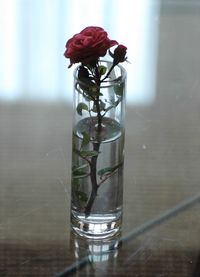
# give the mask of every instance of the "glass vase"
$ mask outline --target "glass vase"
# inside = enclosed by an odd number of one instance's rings
[[[124,139],[125,131],[124,127],[126,86],[126,72],[124,68],[117,64],[111,72],[108,79],[98,86],[86,80],[79,78],[79,73],[80,67],[77,67],[74,72],[74,104],[73,127],[72,150],[71,199],[71,221],[72,229],[80,235],[89,238],[107,238],[121,232],[122,218],[123,190]],[[102,60],[100,70],[107,68],[107,73],[113,64]]]

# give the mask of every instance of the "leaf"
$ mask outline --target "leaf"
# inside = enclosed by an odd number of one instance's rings
[[[84,110],[88,111],[88,106],[84,103],[82,102],[78,104],[76,109],[78,114],[82,116],[82,111]]]
[[[78,154],[79,156],[80,152],[80,151],[73,146],[73,149],[72,149],[74,153]]]
[[[104,111],[105,109],[106,104],[101,100],[99,100],[99,107],[100,111]],[[93,108],[91,110],[92,112],[97,113],[97,107],[95,102],[94,101]]]
[[[104,110],[107,112],[113,108],[115,107],[112,105],[108,107]]]
[[[95,85],[94,81],[93,83],[93,78],[88,77],[79,79],[81,81],[77,83],[77,84],[82,91],[82,92],[87,93],[91,94],[90,93],[92,87],[93,88]]]
[[[88,93],[92,96],[103,96],[103,95],[99,90],[99,88],[95,85],[96,86],[92,86],[90,89],[90,93]]]
[[[80,151],[80,156],[85,157],[89,157],[98,156],[99,153],[96,151],[86,151],[82,150],[84,151]]]
[[[88,176],[88,173],[83,171],[75,171],[77,172],[73,172],[73,179],[75,179],[84,178]]]
[[[104,168],[98,171],[98,175],[101,177],[106,174],[109,173],[111,173],[113,171],[113,167],[106,167],[108,168]]]
[[[101,100],[100,101],[100,109],[101,111],[105,109],[106,104]]]
[[[115,94],[118,96],[123,96],[124,87],[122,82],[121,84],[119,84],[115,86],[114,87]]]
[[[113,167],[107,167],[102,169],[98,171],[98,175],[101,177],[104,177],[102,176],[107,175],[113,172],[119,168],[119,167],[123,165],[123,162],[122,162],[117,165]]]
[[[113,102],[110,106],[105,109],[106,113],[107,112],[113,108],[116,108],[118,104],[122,101],[122,97],[119,97],[117,101]]]
[[[86,171],[82,170],[88,166],[87,164],[83,164],[83,165],[77,167],[75,166],[72,167],[72,174],[74,179],[83,178],[88,176],[88,173]]]
[[[82,132],[83,137],[81,145],[81,149],[82,148],[87,145],[88,145],[88,144],[90,141],[90,137],[88,133],[84,131],[85,132]]]
[[[73,172],[84,169],[84,168],[88,167],[88,164],[84,164],[82,165],[77,167],[75,166],[72,167],[72,170]]]
[[[101,64],[98,68],[99,73],[101,76],[105,74],[107,70],[108,69],[104,66],[102,65]]]
[[[89,93],[83,92],[83,96],[84,98],[87,102],[94,101],[94,100],[93,96],[88,94]]]
[[[92,112],[97,113],[97,109],[95,104],[94,102],[93,107],[91,110]]]
[[[87,202],[88,198],[87,194],[81,191],[77,191],[75,192],[78,199],[83,202]]]

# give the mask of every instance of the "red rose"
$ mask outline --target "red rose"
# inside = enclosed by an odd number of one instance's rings
[[[88,27],[83,30],[78,34],[74,35],[71,39],[68,40],[66,44],[66,50],[64,54],[65,57],[70,59],[70,64],[69,68],[72,64],[81,62],[83,64],[88,64],[92,62],[97,60],[100,56],[101,57],[105,56],[108,49],[113,46],[117,44],[118,44],[115,40],[111,40],[109,39],[106,31],[100,27],[96,27],[90,26],[92,27]]]

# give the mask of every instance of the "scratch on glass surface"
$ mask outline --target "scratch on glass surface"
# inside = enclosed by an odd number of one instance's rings
[[[40,207],[39,207],[32,209],[31,210],[24,213],[20,215],[8,220],[4,222],[0,222],[0,228],[3,228],[7,226],[8,225],[13,224],[19,222],[20,222],[20,220],[24,219],[24,217],[28,216],[37,212],[41,210],[46,206],[48,206],[48,204],[44,204]]]
[[[143,258],[143,263],[147,263],[153,255],[153,252],[157,252],[160,248],[160,245],[158,239],[148,238],[143,244],[143,245],[138,248],[135,252],[130,255],[129,256],[125,261],[124,265],[128,266],[133,263],[134,259],[136,260],[138,257],[140,260],[142,256]]]
[[[46,152],[45,157],[49,159],[51,156],[52,153],[55,157],[55,154],[59,154],[58,155],[61,159],[62,160],[63,168],[64,172],[66,172],[67,168],[70,168],[65,157],[64,153],[65,153],[62,147],[61,146],[57,146],[59,147],[49,150],[51,151]],[[66,194],[67,198],[68,199],[65,199],[69,201],[70,197],[70,193],[68,188],[67,185],[67,183],[63,180],[68,180],[68,176],[67,175],[62,178],[60,176],[56,178],[58,182],[63,188],[63,189]]]
[[[192,263],[193,263],[192,258],[188,255],[185,254],[187,252],[183,250],[187,248],[182,241],[181,241],[177,239],[165,237],[160,239],[162,240],[160,241],[167,241],[173,243],[174,248],[178,249],[179,248],[180,248],[182,253],[184,253],[185,258],[187,259],[187,262]]]
[[[144,248],[146,247],[142,246],[140,247],[130,255],[129,256],[126,260],[124,264],[124,265],[128,265],[130,261],[141,253],[146,249]]]
[[[140,226],[139,226],[120,239],[119,244],[119,245],[123,245],[123,244],[128,242],[132,239],[133,239],[151,229],[172,218],[181,212],[200,202],[200,194],[198,194],[177,204],[177,205],[167,210],[159,215],[155,218],[146,222]],[[56,274],[55,277],[63,277],[68,276],[72,274],[81,268],[87,265],[90,263],[89,256],[86,256],[67,267],[61,272]],[[148,255],[146,261],[150,258],[151,252],[149,256]],[[190,258],[189,262],[193,261]]]
[[[49,161],[51,158],[51,154],[55,159],[55,155],[58,154],[58,157],[61,158],[62,161],[64,174],[66,174],[66,169],[70,167],[69,166],[67,162],[67,160],[64,154],[65,153],[62,147],[61,146],[57,146],[59,147],[52,149],[49,151],[45,153],[44,159],[48,158]],[[62,186],[65,193],[66,193],[67,199],[65,199],[69,201],[70,197],[70,194],[69,189],[66,182],[63,180],[67,180],[68,179],[67,175],[62,177],[58,176],[56,179],[61,186]]]
[[[25,260],[19,264],[23,265],[29,263],[31,260],[32,259],[27,259]]]
[[[70,194],[69,190],[67,186],[67,184],[65,184],[63,180],[60,178],[58,178],[58,182],[60,183],[63,188],[65,193],[66,193],[67,199],[65,200],[69,201],[70,199]]]

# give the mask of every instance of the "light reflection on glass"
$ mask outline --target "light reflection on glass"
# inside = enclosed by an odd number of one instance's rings
[[[79,236],[73,233],[71,233],[71,241],[74,252],[76,259],[80,260],[86,256],[88,256],[89,262],[93,263],[93,264],[107,261],[110,259],[117,258],[120,239],[120,235],[113,237],[115,238],[98,240],[96,239],[88,239],[82,238]]]

